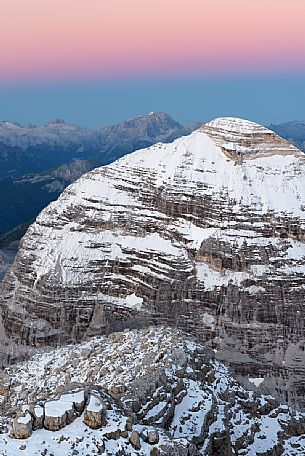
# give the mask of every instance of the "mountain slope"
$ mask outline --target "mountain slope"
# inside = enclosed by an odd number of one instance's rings
[[[16,339],[29,344],[59,343],[119,328],[156,322],[177,325],[205,340],[218,350],[217,356],[230,362],[241,375],[265,376],[265,386],[290,402],[304,406],[303,386],[304,362],[304,308],[305,158],[303,153],[267,129],[251,122],[232,118],[221,118],[207,124],[197,131],[170,144],[159,144],[127,156],[108,166],[96,169],[69,186],[59,199],[42,212],[23,238],[15,263],[5,279],[2,289],[3,322],[8,334]]]

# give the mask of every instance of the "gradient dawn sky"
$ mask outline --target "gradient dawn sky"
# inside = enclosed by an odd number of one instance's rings
[[[54,117],[63,117],[68,121],[92,127],[121,120],[151,111],[167,111],[183,123],[196,119],[204,121],[219,115],[233,115],[246,117],[264,123],[305,118],[305,0],[139,0],[5,0],[0,2],[0,118],[23,122],[43,123]]]

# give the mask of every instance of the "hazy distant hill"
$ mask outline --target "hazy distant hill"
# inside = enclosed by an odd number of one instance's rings
[[[269,128],[284,138],[292,143],[305,152],[305,121],[290,121],[278,125],[270,124]]]
[[[16,123],[8,122],[0,122],[0,179],[17,178],[27,173],[37,173],[51,167],[57,166],[69,161],[74,158],[85,158],[96,153],[99,149],[99,143],[98,132],[90,131],[74,125],[70,125],[61,120],[57,119],[45,125],[37,127],[32,126],[24,127]]]

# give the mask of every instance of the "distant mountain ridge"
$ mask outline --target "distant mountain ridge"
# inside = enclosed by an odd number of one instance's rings
[[[161,112],[152,112],[147,115],[127,120],[114,125],[107,125],[95,130],[91,130],[75,125],[69,124],[61,119],[55,119],[42,126],[23,126],[17,122],[0,121],[0,180],[15,179],[29,173],[39,173],[48,169],[59,166],[77,159],[85,159],[93,157],[99,158],[99,165],[109,163],[125,154],[150,145],[157,141],[169,142],[180,136],[186,135],[200,127],[203,122],[194,122],[187,126],[183,126],[168,114]],[[271,124],[268,128],[296,145],[305,151],[305,121],[290,121],[279,125]]]
[[[98,157],[101,165],[113,161],[123,155],[139,148],[148,146],[157,141],[169,142],[184,134],[191,133],[190,128],[183,126],[174,120],[168,113],[151,113],[147,115],[121,122],[115,125],[105,126],[97,130],[91,130],[75,125],[68,124],[60,119],[55,119],[45,125],[36,127],[32,125],[25,127],[17,123],[5,121],[0,122],[0,179],[17,178],[29,173],[38,173],[52,167],[67,163],[75,159],[85,159],[93,157]]]
[[[299,148],[305,152],[305,120],[301,121],[290,121],[276,125],[272,124],[268,127],[273,131]]]
[[[41,127],[23,127],[16,123],[0,121],[0,236],[16,226],[31,220],[47,205],[58,197],[65,188],[83,174],[99,166],[110,163],[120,157],[141,148],[149,146],[157,142],[170,142],[178,137],[188,134],[202,124],[196,121],[188,127],[183,126],[166,113],[150,113],[148,115],[124,121],[116,125],[105,126],[95,132],[73,125],[66,124],[63,120],[56,119]]]
[[[99,140],[97,132],[87,130],[77,126],[67,124],[57,119],[45,125],[38,127],[31,126],[27,127],[23,127],[18,124],[10,122],[0,122],[0,180],[4,180],[10,178],[18,178],[27,173],[38,173],[52,167],[60,165],[75,158],[85,158],[95,153],[99,148]]]

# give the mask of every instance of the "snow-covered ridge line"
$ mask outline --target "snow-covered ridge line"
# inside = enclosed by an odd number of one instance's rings
[[[208,127],[212,127],[216,129],[223,130],[227,132],[231,132],[236,133],[241,135],[246,134],[260,133],[262,132],[270,134],[275,134],[271,130],[256,123],[252,121],[234,117],[219,117],[205,124]]]

